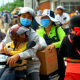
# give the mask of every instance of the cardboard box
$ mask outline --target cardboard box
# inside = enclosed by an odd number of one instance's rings
[[[50,53],[50,50],[46,51],[39,51],[38,50],[37,55],[40,60],[41,64],[40,70],[40,74],[45,75],[49,75],[51,73],[56,71],[57,69],[58,71],[58,66],[57,53],[56,49],[53,49]]]

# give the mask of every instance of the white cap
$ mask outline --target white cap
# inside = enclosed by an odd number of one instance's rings
[[[33,9],[29,7],[23,7],[19,12],[18,16],[19,15],[21,15],[21,14],[29,12],[33,17],[35,17],[35,13]]]
[[[55,19],[55,16],[54,11],[47,9],[45,9],[42,14],[42,16],[48,16],[49,17],[51,21],[56,22],[57,22],[59,21]]]

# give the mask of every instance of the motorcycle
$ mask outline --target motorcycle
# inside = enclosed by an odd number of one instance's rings
[[[0,53],[0,70],[6,67],[8,67],[10,66],[6,64],[9,59],[11,56],[12,55],[7,55],[4,53]],[[33,41],[29,41],[31,42],[28,42],[27,47],[27,49],[29,49],[35,46],[37,44]],[[22,59],[20,59],[15,63],[17,63],[21,64],[22,63]],[[26,60],[35,60],[31,57],[29,58],[23,59]],[[11,68],[15,68],[17,67],[13,67]]]

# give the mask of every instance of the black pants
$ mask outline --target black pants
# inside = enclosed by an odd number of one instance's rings
[[[28,76],[29,80],[40,80],[39,72],[32,72],[34,73],[30,73]]]
[[[65,71],[66,67],[63,59],[60,59],[59,54],[59,47],[57,50],[58,63],[58,72],[59,76],[60,76],[58,80],[64,80],[65,75]]]

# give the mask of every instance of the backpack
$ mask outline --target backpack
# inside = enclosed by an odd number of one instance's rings
[[[51,38],[50,38],[45,34],[44,33],[44,38],[47,44],[48,45],[52,44],[52,43],[60,41],[57,30],[59,28],[57,27],[56,26],[55,33],[56,31],[56,36],[55,36]],[[55,40],[55,37],[57,37],[57,40]]]

